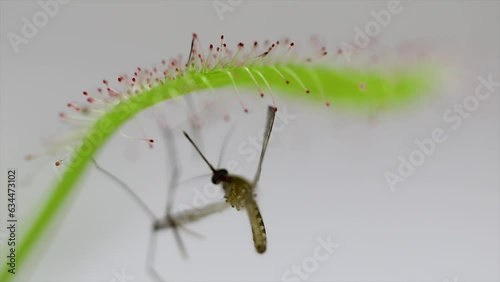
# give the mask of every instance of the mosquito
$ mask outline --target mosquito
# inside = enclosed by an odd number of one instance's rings
[[[150,218],[153,224],[151,230],[146,258],[146,270],[153,279],[160,281],[164,281],[159,273],[155,270],[157,233],[161,230],[172,229],[175,240],[179,248],[181,254],[184,258],[188,257],[185,245],[180,235],[179,229],[194,235],[199,237],[202,236],[186,228],[185,225],[199,220],[215,213],[220,212],[230,207],[225,201],[208,204],[200,208],[196,208],[172,214],[173,202],[177,186],[177,180],[180,173],[180,169],[177,161],[175,144],[170,130],[165,129],[164,132],[167,149],[167,160],[170,160],[169,164],[172,168],[172,175],[168,186],[166,210],[163,217],[158,218],[152,210],[148,206],[134,191],[134,190],[116,176],[102,167],[93,159],[92,160],[99,171],[119,184]]]
[[[247,210],[252,231],[254,246],[257,252],[261,254],[265,252],[267,247],[267,239],[265,226],[259,208],[255,199],[255,190],[261,174],[262,166],[263,161],[273,126],[275,117],[276,108],[270,106],[268,109],[265,134],[258,166],[256,173],[252,182],[240,176],[230,174],[226,169],[222,168],[215,169],[202,153],[198,147],[185,131],[183,132],[185,136],[194,147],[201,157],[209,167],[212,172],[211,182],[216,185],[221,184],[225,194],[225,198],[226,202],[239,211],[243,208]]]

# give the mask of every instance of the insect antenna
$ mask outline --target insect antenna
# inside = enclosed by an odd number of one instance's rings
[[[185,131],[183,131],[184,136],[186,137],[196,150],[209,167],[212,171],[214,173],[216,173],[216,170],[210,163],[202,153],[195,143],[193,141]]]
[[[269,140],[274,122],[276,110],[276,108],[269,105],[268,110],[266,128],[265,134],[262,147],[261,153],[257,170],[254,178],[253,185],[254,187],[257,184],[260,178],[261,171],[262,169],[262,165],[265,154]]]

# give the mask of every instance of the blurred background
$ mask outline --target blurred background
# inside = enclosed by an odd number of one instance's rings
[[[376,36],[377,45],[392,47],[409,43],[427,45],[448,69],[449,76],[437,93],[405,108],[364,115],[277,95],[278,106],[289,114],[277,119],[259,185],[258,200],[268,233],[268,251],[262,256],[254,251],[247,215],[230,209],[187,227],[204,236],[203,240],[181,232],[189,254],[189,259],[182,259],[171,230],[159,232],[155,268],[169,281],[500,281],[500,160],[499,93],[500,7],[498,1],[396,1],[400,10]],[[225,35],[228,45],[287,37],[305,44],[312,34],[325,41],[328,50],[335,50],[343,42],[353,42],[357,27],[363,30],[379,11],[387,10],[393,1],[42,1],[1,1],[0,172],[1,183],[7,183],[7,169],[16,168],[19,175],[18,202],[20,225],[29,220],[29,213],[44,199],[61,170],[53,165],[61,155],[41,158],[33,162],[24,161],[25,154],[42,152],[46,143],[67,129],[56,118],[67,102],[83,101],[81,91],[97,89],[103,79],[111,80],[140,66],[150,66],[179,54],[188,55],[192,31],[197,33],[203,45],[217,43],[221,34]],[[59,219],[59,229],[51,229],[44,245],[36,255],[37,263],[19,271],[16,277],[22,281],[151,281],[144,267],[152,222],[116,183],[89,166],[86,176]],[[182,130],[191,131],[209,159],[215,164],[222,154],[222,164],[234,167],[238,173],[252,179],[258,162],[239,150],[264,127],[266,107],[270,102],[249,91],[242,93],[253,111],[244,115],[231,89],[217,91],[217,100],[209,93],[196,93],[190,98],[202,121],[202,129],[195,133],[190,124],[186,101],[182,99],[159,106],[172,128],[183,180],[210,172],[181,134]],[[163,215],[172,165],[152,111],[146,111],[124,126],[123,131],[132,136],[146,135],[157,140],[152,150],[143,142],[114,135],[97,157],[99,163],[133,188],[158,216]],[[442,129],[446,138],[412,175],[391,189],[385,177],[388,171],[396,173],[401,157],[406,159],[418,148],[414,141],[431,138],[436,127]],[[222,193],[208,184],[208,176],[189,181],[179,186],[174,206],[179,210],[222,198]],[[451,122],[444,120],[444,114],[467,101],[481,82],[480,77],[494,81],[490,97],[481,101],[476,108]],[[12,34],[22,35],[25,19],[32,21],[49,2],[56,6],[32,35],[16,44]],[[1,221],[5,222],[6,185],[1,184]],[[332,246],[319,257],[315,251],[330,241]],[[223,140],[234,124],[234,128],[223,151]],[[231,116],[230,122],[223,121],[224,112]]]

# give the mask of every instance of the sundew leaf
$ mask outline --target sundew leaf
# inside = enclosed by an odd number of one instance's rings
[[[47,198],[34,212],[30,223],[24,229],[17,251],[17,269],[21,269],[54,221],[55,217],[78,187],[77,185],[92,158],[116,131],[136,114],[158,103],[197,91],[230,87],[238,91],[259,91],[263,95],[271,94],[292,96],[298,99],[316,101],[319,106],[329,106],[357,111],[370,111],[382,108],[395,108],[405,105],[433,89],[441,79],[439,66],[428,61],[422,60],[409,64],[358,65],[348,65],[340,63],[341,55],[337,53],[330,56],[322,49],[317,51],[317,59],[303,58],[293,52],[294,43],[288,41],[269,43],[262,46],[255,43],[249,49],[239,42],[236,52],[231,51],[223,42],[217,47],[210,45],[205,53],[198,42],[196,35],[193,35],[192,47],[186,64],[177,59],[162,62],[160,66],[149,69],[138,68],[131,77],[123,76],[118,78],[119,90],[113,89],[108,81],[103,81],[105,87],[100,90],[107,95],[107,107],[101,109],[104,113],[89,122],[88,128],[78,141],[69,159],[64,161],[64,171],[61,177],[48,192]],[[89,106],[98,107],[99,96],[84,91]],[[87,107],[74,104],[67,105],[85,118],[89,111]],[[10,281],[15,278],[4,265],[0,281]],[[70,119],[65,113],[60,113],[61,119]]]

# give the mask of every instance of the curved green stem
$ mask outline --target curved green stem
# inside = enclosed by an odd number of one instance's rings
[[[192,71],[175,80],[171,80],[148,91],[143,92],[123,100],[112,109],[97,120],[89,129],[80,147],[76,149],[60,180],[50,192],[47,200],[36,214],[17,246],[17,269],[21,269],[53,221],[56,215],[77,187],[76,183],[81,177],[91,159],[116,130],[137,113],[159,102],[195,91],[211,88],[221,88],[235,85],[239,88],[247,88],[256,89],[254,78],[264,91],[268,90],[266,83],[277,92],[308,99],[327,100],[333,105],[346,106],[353,106],[360,109],[375,109],[381,106],[387,107],[407,100],[433,84],[434,74],[431,68],[418,68],[380,72],[349,69],[336,69],[325,66],[314,66],[303,64],[286,64],[288,65],[255,66],[232,68],[225,68],[201,73]],[[14,277],[4,265],[0,281],[11,281]],[[306,88],[311,94],[306,94]],[[248,70],[254,75],[249,75]]]

